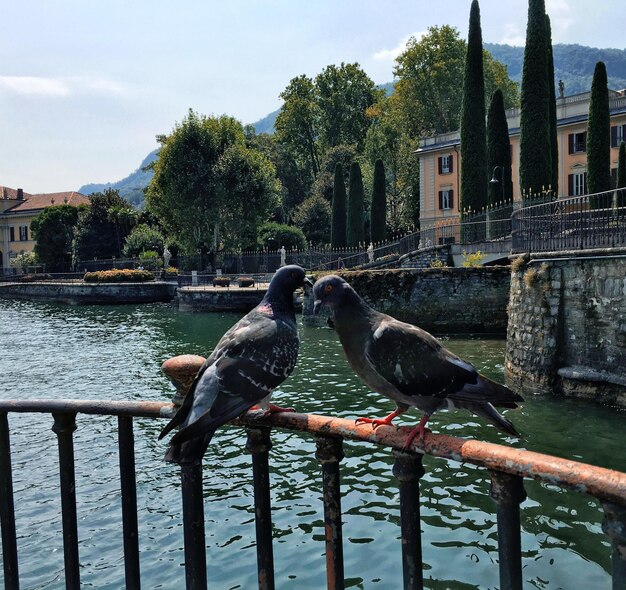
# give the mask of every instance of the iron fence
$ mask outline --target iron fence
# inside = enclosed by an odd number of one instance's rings
[[[468,462],[485,469],[491,481],[490,497],[494,500],[497,523],[500,587],[509,590],[522,589],[520,505],[525,499],[524,478],[533,478],[549,485],[574,489],[598,499],[604,510],[603,530],[612,543],[613,589],[623,588],[626,583],[626,474],[546,455],[478,441],[431,434],[403,450],[409,427],[382,426],[376,429],[344,419],[310,414],[285,413],[263,418],[247,415],[237,421],[247,429],[247,450],[252,454],[258,584],[260,590],[274,589],[274,575],[268,453],[271,447],[270,429],[277,428],[304,433],[316,437],[316,458],[321,465],[325,529],[327,585],[330,589],[344,589],[343,548],[340,473],[344,440],[361,441],[389,447],[395,455],[393,473],[398,481],[404,590],[423,589],[420,520],[420,480],[425,473],[422,463],[423,453],[455,462]],[[117,416],[122,522],[120,541],[124,548],[125,588],[140,589],[141,570],[138,528],[133,423],[135,417],[165,418],[172,414],[173,404],[161,402],[81,401],[71,400],[0,400],[0,508],[5,588],[11,590],[19,589],[19,568],[12,479],[9,412],[51,413],[58,441],[64,556],[65,588],[80,589],[80,573],[73,435],[78,413]],[[181,468],[184,558],[187,590],[207,589],[202,465]]]
[[[600,193],[558,200],[523,208],[512,214],[512,251],[517,253],[524,252],[537,252],[602,248],[626,247],[626,187]]]

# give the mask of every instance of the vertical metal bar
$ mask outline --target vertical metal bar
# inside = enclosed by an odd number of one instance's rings
[[[19,578],[17,548],[14,508],[10,440],[7,413],[3,411],[0,415],[0,522],[2,533],[3,561],[5,590],[19,590]]]
[[[422,455],[418,454],[394,451],[395,460],[393,468],[393,475],[399,480],[400,502],[401,530],[403,569],[403,590],[423,590],[423,584],[421,535],[420,518],[419,481],[425,472],[422,463]]]
[[[202,471],[202,463],[186,465],[181,468],[182,498],[183,512],[184,544],[186,590],[206,590],[207,585],[205,537],[204,509]]]
[[[274,575],[270,489],[269,472],[269,451],[272,447],[269,427],[246,427],[247,437],[246,449],[252,454],[255,512],[258,585],[260,590],[274,590]]]
[[[62,515],[65,573],[65,584],[67,590],[80,590],[80,582],[77,522],[73,438],[73,433],[76,429],[75,413],[53,413],[54,423],[51,430],[57,434],[58,442]]]
[[[523,478],[494,470],[489,470],[491,480],[490,497],[496,502],[497,512],[498,545],[499,559],[500,587],[503,590],[522,590],[521,544],[519,504],[526,499],[526,495],[523,484]]]
[[[134,438],[132,416],[118,416],[119,455],[123,530],[123,536],[125,571],[125,586],[127,590],[140,590],[140,575],[136,485]]]
[[[342,438],[317,437],[316,442],[317,448],[316,457],[322,466],[324,515],[326,555],[327,585],[328,590],[344,590],[344,568],[342,534],[342,518],[339,463],[344,458]]]
[[[626,586],[626,506],[620,505],[606,501],[601,502],[605,515],[602,525],[603,532],[610,538],[613,546],[612,557],[613,574],[612,577],[612,590],[623,590]]]

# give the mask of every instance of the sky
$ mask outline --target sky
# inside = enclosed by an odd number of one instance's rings
[[[365,0],[176,0],[26,0],[2,3],[3,36],[0,46],[0,185],[36,193],[76,190],[85,183],[116,182],[135,170],[147,154],[158,146],[154,136],[169,133],[191,108],[205,115],[231,114],[245,124],[252,123],[280,107],[279,95],[293,77],[303,74],[315,77],[326,65],[357,62],[377,84],[392,81],[394,61],[410,36],[419,36],[431,26],[452,25],[466,38],[471,0],[426,1],[422,0],[385,2]],[[546,9],[552,20],[553,43],[573,43],[604,48],[625,48],[626,1],[604,0],[590,4],[588,0],[546,0]],[[480,4],[483,41],[524,45],[528,1],[481,0]]]

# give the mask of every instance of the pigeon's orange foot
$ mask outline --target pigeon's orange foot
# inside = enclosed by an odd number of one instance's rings
[[[273,404],[270,403],[268,409],[265,411],[265,415],[271,415],[271,414],[284,412],[287,413],[292,413],[296,411],[295,408],[287,408],[283,407]]]
[[[410,432],[405,443],[404,448],[405,452],[409,450],[416,436],[418,436],[420,441],[424,441],[425,431],[431,432],[430,429],[426,428],[426,424],[431,416],[424,414],[418,425]]]
[[[372,424],[374,429],[382,425],[392,425],[393,419],[403,412],[396,410],[382,419],[380,419],[363,417],[357,418],[355,422],[356,424],[363,423],[368,423]]]

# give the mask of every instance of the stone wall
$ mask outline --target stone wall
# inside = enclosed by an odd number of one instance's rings
[[[370,305],[401,320],[409,322],[435,334],[454,333],[506,334],[510,273],[509,269],[500,267],[479,267],[473,268],[402,269],[347,272],[340,273]],[[311,312],[313,303],[305,301],[304,308],[305,317]]]
[[[626,256],[597,252],[582,253],[577,251],[559,255],[530,258],[528,263],[517,268],[513,264],[507,338],[506,367],[507,377],[528,389],[548,389],[570,395],[589,397],[626,406]]]
[[[451,245],[439,245],[421,249],[401,256],[398,262],[398,266],[402,268],[413,268],[424,269],[431,268],[433,264],[437,265],[441,264],[449,266],[454,266],[450,252]]]
[[[230,311],[247,312],[254,308],[262,299],[267,289],[247,288],[235,288],[231,289],[223,288],[213,288],[201,289],[190,287],[180,287],[177,292],[178,305],[180,310],[189,311]]]

